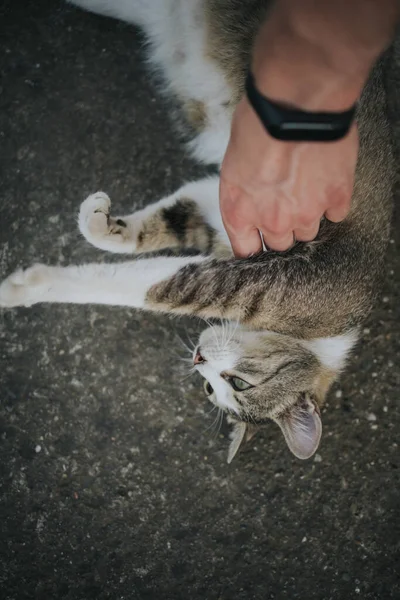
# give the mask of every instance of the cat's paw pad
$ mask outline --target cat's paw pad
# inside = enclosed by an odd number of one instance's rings
[[[49,280],[49,268],[44,265],[38,264],[24,270],[21,269],[16,271],[3,281],[0,285],[0,307],[30,306],[35,303],[40,301],[40,297],[44,291],[44,289]]]
[[[111,204],[110,198],[103,192],[99,191],[89,196],[81,205],[78,222],[80,231],[85,237],[89,236],[100,237],[109,233],[110,210]]]

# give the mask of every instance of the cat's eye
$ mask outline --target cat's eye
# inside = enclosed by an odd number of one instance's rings
[[[238,377],[230,377],[227,379],[231,386],[235,391],[244,391],[253,387],[255,386],[253,386],[244,380]]]
[[[203,386],[205,393],[207,396],[211,396],[214,392],[213,388],[210,383],[206,380],[205,380],[203,384]]]

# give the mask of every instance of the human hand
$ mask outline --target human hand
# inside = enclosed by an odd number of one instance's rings
[[[240,258],[262,251],[261,233],[267,247],[280,251],[288,249],[296,241],[311,241],[317,236],[322,216],[336,223],[344,219],[349,211],[358,151],[358,135],[355,123],[346,137],[336,142],[316,143],[294,143],[275,140],[267,133],[245,97],[238,106],[233,118],[230,142],[221,168],[220,191],[220,207],[223,221],[235,255]]]
[[[245,97],[237,107],[233,117],[230,140],[221,170],[220,203],[222,218],[236,256],[243,257],[262,250],[261,233],[267,246],[277,250],[286,250],[295,240],[306,241],[314,239],[318,232],[321,216],[336,222],[343,220],[349,211],[359,144],[356,123],[346,137],[336,142],[315,143],[278,141],[269,135]],[[273,101],[311,112],[343,112],[352,107],[359,98],[374,62],[390,41],[400,14],[400,6],[397,0],[338,0],[334,3],[311,0],[275,0],[258,34],[252,52],[251,68],[258,90]]]

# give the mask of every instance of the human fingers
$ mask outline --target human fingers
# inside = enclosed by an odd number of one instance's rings
[[[325,217],[330,221],[337,223],[343,221],[346,217],[350,209],[350,202],[351,198],[349,196],[349,199],[345,201],[330,207],[325,213]]]
[[[286,206],[286,197],[277,195],[275,199],[263,210],[258,227],[262,233],[265,245],[270,249],[278,251],[284,251],[290,248],[294,244],[293,221],[293,214],[291,214],[290,206]]]
[[[287,250],[292,247],[295,241],[293,231],[288,231],[284,233],[277,234],[263,229],[262,234],[264,242],[268,249],[279,251],[283,251]]]
[[[244,258],[262,251],[262,244],[252,206],[252,198],[247,195],[239,186],[230,184],[221,175],[220,182],[220,208],[222,220],[230,241],[234,255],[238,258]]]
[[[232,248],[234,254],[236,258],[245,258],[258,253],[262,250],[262,243],[260,233],[256,227],[242,230],[244,231],[234,231],[229,228],[229,225],[225,224],[225,226]]]
[[[305,242],[311,241],[315,239],[318,233],[320,226],[320,220],[316,220],[312,225],[305,227],[298,227],[294,230],[295,240]]]

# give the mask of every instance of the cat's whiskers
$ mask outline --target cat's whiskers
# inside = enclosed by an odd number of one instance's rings
[[[231,329],[231,333],[227,341],[227,347],[231,342],[236,333],[239,326],[239,321],[237,320],[235,321],[229,321],[229,328]],[[242,335],[240,332],[240,337],[241,339]]]
[[[219,331],[221,331],[221,336],[218,342],[218,348],[222,353],[227,349],[235,334],[239,325],[239,320],[231,321],[226,319],[220,318],[220,326]]]
[[[183,357],[176,355],[179,361],[186,363],[190,365],[193,365],[193,360],[190,358]]]
[[[224,411],[219,407],[214,407],[219,409],[216,416],[214,420],[210,426],[205,430],[205,433],[211,429],[212,431],[213,429],[213,437],[216,439],[221,429],[222,423],[223,423]]]
[[[223,318],[221,317],[220,321],[220,325],[219,330],[221,332],[220,341],[221,342],[220,345],[219,350],[223,350],[224,346],[225,334],[225,327]]]
[[[220,348],[223,352],[226,348],[226,344],[228,335],[228,326],[229,322],[221,316],[220,321],[220,325],[222,333],[221,340],[221,348]]]
[[[176,334],[177,339],[179,340],[181,344],[184,348],[190,355],[191,357],[193,354],[194,348],[192,349],[189,347],[179,335],[180,334]]]
[[[246,417],[247,419],[248,417],[249,422],[253,423],[255,426],[256,422],[254,418],[246,407],[242,404],[241,406],[244,413]]]
[[[217,408],[218,410],[217,414],[215,418],[211,424],[204,430],[204,433],[208,432],[209,430],[213,430],[216,426],[220,418],[220,413],[222,409],[216,406],[214,408]],[[210,415],[213,411],[213,409],[210,411]]]
[[[217,405],[213,404],[211,409],[210,410],[205,412],[205,416],[207,416],[211,415],[213,411],[217,409]]]
[[[226,347],[225,341],[226,339],[226,330],[225,323],[223,319],[220,319],[220,325],[219,327],[215,327],[216,334],[218,339],[218,350],[223,353]]]
[[[214,435],[215,438],[217,438],[221,429],[223,421],[224,415],[224,411],[220,408],[219,407],[218,414],[218,420],[216,429]]]
[[[192,351],[194,351],[197,345],[191,338],[189,334],[189,333],[185,327],[185,332],[188,342],[190,346],[188,347],[191,347]]]
[[[181,383],[185,381],[192,376],[193,376],[196,371],[194,367],[193,367],[191,368],[190,368],[188,373],[184,376],[180,378],[179,379],[179,380]]]
[[[213,334],[215,341],[217,349],[219,350],[221,349],[215,325],[210,322],[211,321],[206,320],[206,322],[208,326],[211,330]]]
[[[187,362],[192,364],[192,358],[187,357],[186,352],[184,357],[176,348],[171,348],[170,351],[171,354],[180,361]]]

